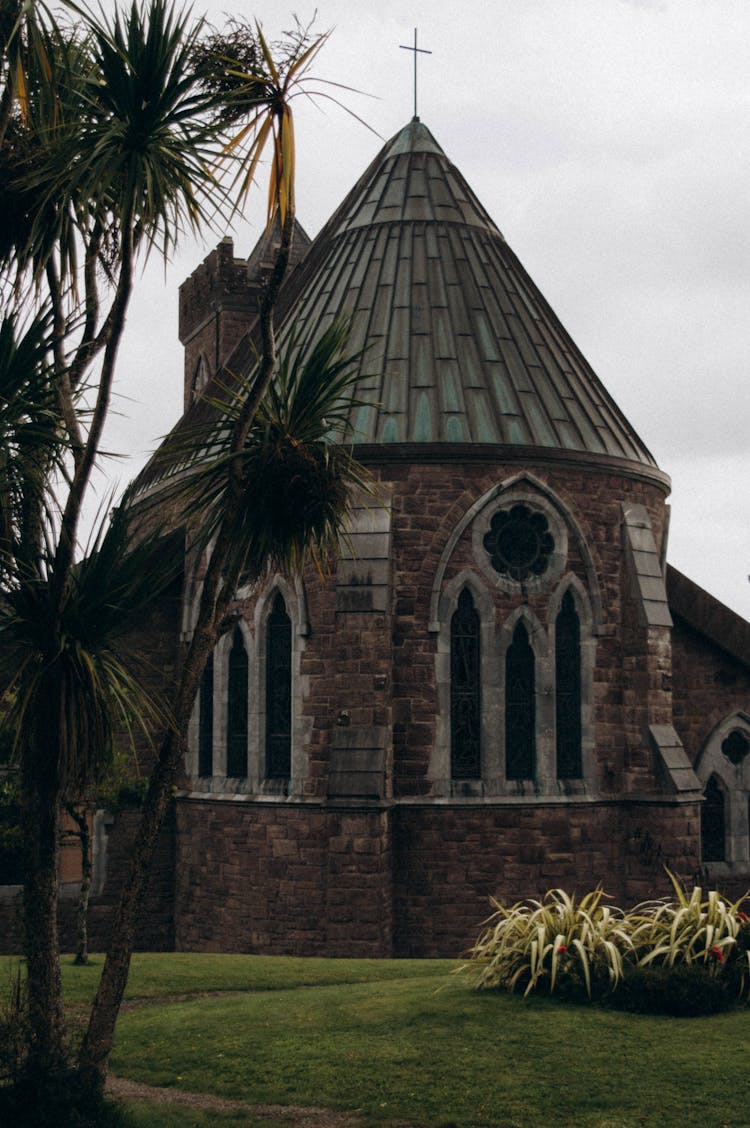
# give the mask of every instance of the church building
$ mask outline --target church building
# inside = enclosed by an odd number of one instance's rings
[[[623,906],[666,889],[664,868],[738,892],[750,882],[750,625],[666,564],[669,480],[610,396],[462,176],[417,117],[388,142],[313,242],[299,232],[297,265],[285,286],[279,317],[279,341],[346,315],[350,320],[349,350],[363,355],[350,418],[355,454],[379,479],[378,499],[360,502],[335,575],[269,576],[259,589],[239,591],[239,624],[219,643],[204,678],[175,815],[174,941],[178,948],[374,956],[455,955],[471,941],[493,895],[507,902],[557,887],[582,893],[600,884]],[[180,335],[185,348],[185,406],[221,367],[243,372],[250,361],[244,338],[255,312],[263,244],[246,260],[234,258],[232,241],[224,240],[180,289]],[[186,576],[182,629],[189,629],[194,583]]]
[[[299,228],[295,265],[284,286],[278,314],[279,340],[350,318],[349,352],[363,354],[350,414],[354,454],[379,480],[377,496],[355,502],[351,533],[333,574],[269,575],[260,586],[238,591],[238,624],[219,642],[204,675],[182,777],[150,889],[141,944],[183,950],[386,957],[459,956],[473,940],[494,896],[507,904],[558,887],[581,895],[599,885],[624,907],[669,890],[664,868],[738,896],[750,885],[750,625],[667,564],[670,482],[577,347],[465,180],[417,117],[386,144],[312,243]],[[185,409],[222,368],[241,374],[253,363],[247,337],[268,263],[264,241],[244,260],[225,238],[180,288],[180,333],[185,350]],[[199,578],[187,567],[180,601],[152,624],[148,644],[167,665],[190,630]],[[92,910],[94,924],[109,913],[136,821],[120,815],[110,827],[107,862]]]

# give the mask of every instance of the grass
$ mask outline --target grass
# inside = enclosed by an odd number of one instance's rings
[[[338,961],[180,954],[135,956],[127,996],[145,1003],[121,1014],[111,1071],[150,1084],[205,1092],[253,1103],[313,1106],[358,1110],[365,1124],[547,1127],[549,1123],[580,1128],[633,1128],[644,1125],[695,1128],[748,1128],[750,1116],[745,1099],[750,1011],[743,1009],[705,1019],[654,1018],[585,1006],[563,1006],[548,999],[473,992],[466,977],[452,975],[450,961]],[[246,1115],[132,1103],[136,1128],[178,1128],[250,1124]],[[100,966],[75,968],[65,963],[66,998],[76,1011],[92,996]],[[284,1118],[263,1122],[267,1128],[284,1125]]]

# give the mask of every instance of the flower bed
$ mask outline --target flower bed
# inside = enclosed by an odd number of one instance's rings
[[[544,991],[565,999],[606,1001],[623,1008],[650,1013],[708,1014],[750,999],[750,923],[743,907],[748,898],[727,902],[714,890],[706,894],[697,886],[689,894],[671,873],[674,897],[645,902],[626,912],[608,904],[601,887],[578,900],[561,889],[552,890],[541,900],[521,901],[507,908],[493,900],[494,911],[483,927],[464,967],[476,973],[476,988],[531,992]]]

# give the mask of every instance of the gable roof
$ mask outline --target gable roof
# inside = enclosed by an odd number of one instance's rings
[[[743,618],[672,566],[668,564],[666,572],[666,584],[669,607],[673,617],[683,620],[687,625],[750,669],[750,622]]]

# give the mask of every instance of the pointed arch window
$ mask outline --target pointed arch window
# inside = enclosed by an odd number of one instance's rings
[[[237,626],[234,631],[232,645],[229,655],[227,697],[227,776],[233,778],[245,778],[247,774],[248,740],[248,658],[241,630]]]
[[[556,759],[558,779],[582,779],[582,732],[581,709],[582,701],[580,624],[572,593],[568,590],[563,597],[560,611],[556,619],[555,634],[556,735]]]
[[[199,691],[198,754],[198,775],[202,777],[210,777],[213,773],[213,707],[214,685],[214,657],[212,651],[206,663],[201,680]]]
[[[270,779],[289,779],[291,774],[291,683],[292,665],[291,622],[282,596],[277,592],[267,622],[266,686],[266,776]]]
[[[451,778],[456,779],[481,779],[481,744],[480,737],[481,715],[480,678],[480,621],[470,591],[464,587],[459,597],[457,607],[451,619],[450,641],[451,655]]]
[[[505,663],[505,772],[507,780],[529,780],[535,778],[536,756],[535,660],[527,629],[523,622],[519,621],[514,630],[512,641],[506,652]]]
[[[726,828],[725,799],[724,792],[716,776],[712,775],[708,780],[704,793],[704,799],[701,809],[701,858],[703,862],[720,862],[726,860]]]

